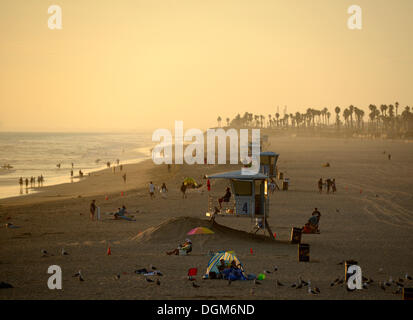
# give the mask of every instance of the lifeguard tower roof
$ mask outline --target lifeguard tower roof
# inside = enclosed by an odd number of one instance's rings
[[[261,180],[266,179],[269,177],[267,175],[260,173],[253,175],[242,174],[242,172],[240,171],[233,171],[231,172],[227,172],[208,176],[209,179],[227,179],[246,180]]]
[[[273,152],[267,151],[266,152],[262,152],[261,151],[260,156],[279,156],[279,154]]]

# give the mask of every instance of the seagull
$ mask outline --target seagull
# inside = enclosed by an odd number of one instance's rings
[[[195,288],[198,288],[201,287],[194,282],[192,282],[192,286]]]
[[[41,253],[43,254],[43,258],[44,257],[48,255],[48,253],[45,249],[41,249]]]
[[[256,285],[260,285],[261,283],[255,279],[254,280],[254,284]]]
[[[278,266],[274,266],[274,271],[278,271]]]
[[[80,269],[79,272],[75,273],[72,277],[77,277],[81,275]]]
[[[161,284],[159,279],[157,279],[156,282],[157,285],[160,285]]]
[[[366,282],[362,284],[362,288],[364,289],[368,289],[368,283]]]
[[[408,275],[406,272],[405,277],[407,280],[412,280],[413,278],[409,275]]]
[[[62,255],[68,255],[70,254],[66,252],[64,248],[63,247],[61,251]]]
[[[155,266],[151,265],[150,264],[150,268],[153,270],[157,270],[157,268]]]
[[[277,286],[284,286],[282,283],[277,280],[276,283]]]
[[[266,270],[264,270],[264,273],[271,274],[271,272]]]
[[[115,275],[115,280],[121,279],[120,278],[120,274],[116,274],[118,275]]]
[[[154,282],[154,280],[147,278],[145,278],[147,282]]]
[[[386,288],[383,283],[379,282],[381,283],[379,285],[381,289],[385,291],[386,289]]]
[[[84,280],[84,279],[81,273],[81,271],[79,271],[79,279],[82,283]]]

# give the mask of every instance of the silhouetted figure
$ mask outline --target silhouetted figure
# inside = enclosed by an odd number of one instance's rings
[[[125,184],[126,182],[126,172],[123,176],[122,174],[122,177],[124,181]]]
[[[323,181],[321,177],[318,182],[318,185],[319,193],[322,193],[323,183]]]

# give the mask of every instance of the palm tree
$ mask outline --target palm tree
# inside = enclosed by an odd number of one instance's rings
[[[353,119],[354,107],[355,106],[351,105],[349,107],[349,112],[351,124],[352,129],[353,127]]]
[[[218,123],[218,127],[221,127],[221,122],[222,120],[220,116],[218,116],[217,121]]]
[[[339,106],[336,106],[335,110],[336,116],[336,124],[338,128],[340,124],[340,117],[339,115],[341,110]]]
[[[326,113],[327,119],[327,124],[329,127],[330,116],[331,118],[331,113],[329,111]]]
[[[230,119],[228,116],[226,119],[227,126],[228,128],[230,123]]]
[[[279,125],[279,120],[280,114],[277,112],[275,115],[275,116],[277,120],[277,128]]]

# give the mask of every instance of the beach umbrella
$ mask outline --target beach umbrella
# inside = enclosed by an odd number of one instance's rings
[[[211,234],[215,233],[211,230],[207,228],[203,227],[198,227],[196,228],[195,228],[191,230],[187,233],[187,235],[204,234]]]

